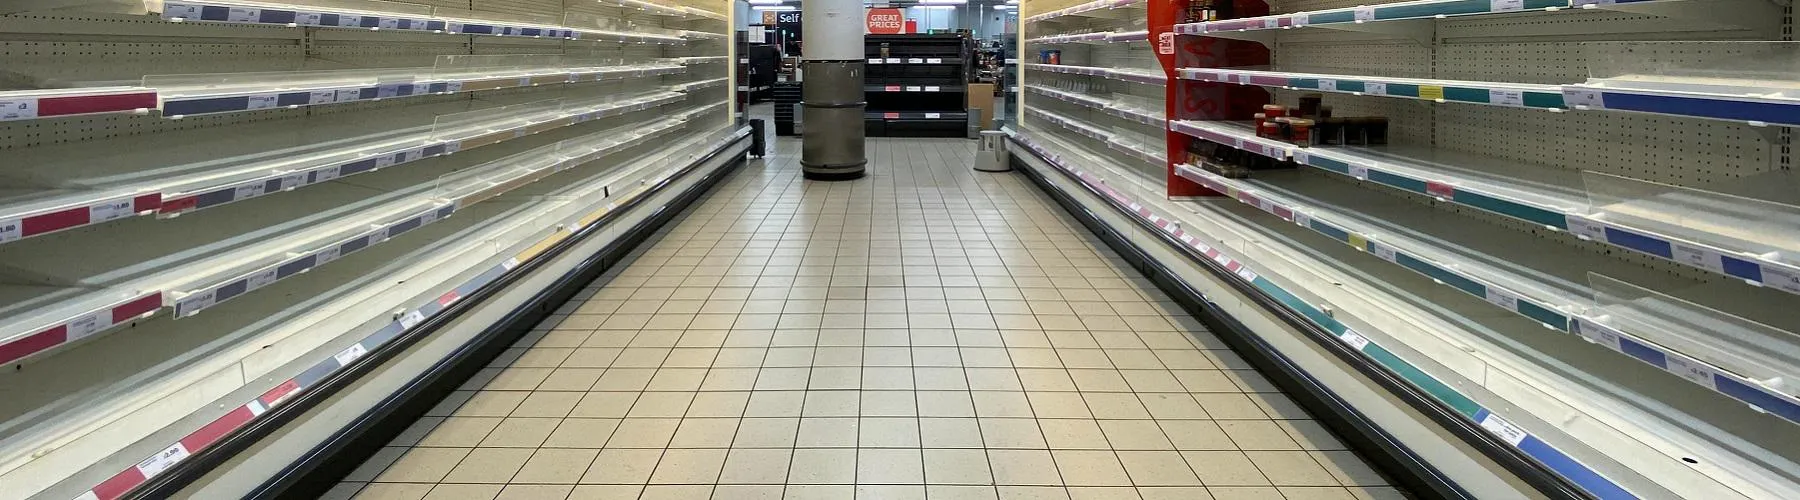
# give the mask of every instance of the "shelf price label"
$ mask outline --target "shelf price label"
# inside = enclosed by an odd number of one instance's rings
[[[1354,20],[1359,23],[1371,21],[1375,20],[1375,8],[1371,6],[1359,6],[1354,8]]]
[[[937,119],[941,118],[941,113],[929,112],[924,114],[925,119]]]
[[[301,26],[321,26],[324,13],[315,12],[296,12],[295,24]]]
[[[1564,104],[1567,108],[1584,110],[1593,109],[1605,109],[1604,97],[1601,90],[1576,87],[1563,87]]]
[[[1338,335],[1339,339],[1349,345],[1355,350],[1360,351],[1370,344],[1370,340],[1351,329],[1346,328],[1343,332]]]
[[[197,18],[201,17],[203,6],[195,4],[169,2],[165,2],[163,7],[162,16],[165,19],[184,19]]]
[[[1349,175],[1359,180],[1368,180],[1368,167],[1359,165],[1349,165]]]
[[[1522,428],[1489,411],[1479,424],[1482,428],[1499,437],[1514,446],[1518,446],[1528,435]]]
[[[113,200],[92,205],[89,208],[89,215],[90,223],[94,223],[111,220],[134,215],[132,199],[127,199]]]
[[[1720,254],[1701,247],[1679,243],[1671,243],[1672,255],[1677,262],[1719,273],[1724,273],[1722,258]]]
[[[1299,14],[1294,14],[1289,17],[1291,26],[1296,27],[1302,27],[1310,24],[1310,15],[1307,13],[1297,13]]]
[[[1576,215],[1567,215],[1565,218],[1565,223],[1569,231],[1582,239],[1599,241],[1603,242],[1607,241],[1605,230],[1604,226],[1596,221]]]
[[[1489,103],[1495,105],[1515,107],[1524,107],[1523,94],[1523,90],[1497,89],[1489,89]]]
[[[246,109],[249,110],[268,109],[277,106],[279,96],[274,94],[265,94],[263,95],[255,95],[249,96]]]
[[[919,64],[924,62],[924,58],[907,58],[907,62],[911,64]]]
[[[1776,266],[1764,265],[1762,268],[1763,284],[1774,288],[1792,293],[1800,293],[1800,273]],[[0,241],[5,241],[5,227],[6,221],[0,221]]]
[[[937,92],[941,90],[941,86],[925,86],[923,91],[930,92]]]
[[[918,92],[924,89],[920,86],[906,86],[904,91],[911,92]]]
[[[233,7],[228,9],[227,20],[233,22],[243,22],[247,23],[258,22],[260,19],[260,9],[255,8]]]
[[[1518,307],[1519,297],[1507,291],[1491,286],[1487,286],[1484,298],[1489,302],[1509,311],[1517,311]]]
[[[38,117],[38,99],[22,99],[20,100],[0,100],[0,121],[4,121],[33,119]]]
[[[367,353],[367,349],[359,342],[350,346],[334,355],[334,358],[341,367],[346,367],[356,360],[361,358]]]
[[[308,104],[311,105],[332,104],[337,102],[338,91],[334,90],[321,90],[319,91],[312,91],[310,94]]]
[[[902,62],[902,58],[886,58],[884,63],[891,64],[898,64]]]
[[[1666,370],[1690,381],[1716,391],[1716,386],[1711,370],[1699,362],[1690,360],[1686,356],[1676,355],[1666,355]]]
[[[1364,93],[1368,95],[1376,95],[1381,96],[1388,95],[1386,83],[1384,82],[1364,82]]]
[[[1382,259],[1391,262],[1397,261],[1397,255],[1396,250],[1392,247],[1376,241],[1370,241],[1370,249],[1373,254]]]
[[[1337,81],[1332,79],[1319,79],[1317,82],[1318,89],[1324,91],[1332,91],[1334,92],[1338,90]]]
[[[868,64],[881,64],[883,60],[882,58],[868,58],[867,61]],[[745,60],[741,62],[747,63],[749,61]]]
[[[924,62],[931,64],[939,64],[944,61],[940,58],[926,58]]]
[[[1490,0],[1490,12],[1517,11],[1523,10],[1524,6],[1523,0]]]
[[[6,242],[16,240],[22,238],[22,225],[19,219],[13,218],[8,219],[0,219],[0,242]]]
[[[190,453],[183,444],[178,442],[138,463],[135,467],[144,477],[153,477],[178,463],[188,457]]]

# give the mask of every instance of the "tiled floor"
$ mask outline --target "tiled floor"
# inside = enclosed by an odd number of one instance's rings
[[[341,483],[332,496],[377,499],[1140,499],[1144,500],[1400,498],[1404,497],[1197,323],[1128,269],[1019,175],[970,172],[973,140],[870,139],[871,177],[852,182],[816,183],[799,179],[797,139],[783,139],[775,156],[750,164],[643,249],[638,259],[602,279]]]

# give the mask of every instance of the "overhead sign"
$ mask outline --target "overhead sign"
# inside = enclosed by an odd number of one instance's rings
[[[866,17],[866,29],[868,34],[900,34],[905,33],[905,21],[901,8],[872,8],[867,10]]]

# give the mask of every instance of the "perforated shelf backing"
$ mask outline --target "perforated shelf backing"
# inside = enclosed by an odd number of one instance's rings
[[[1640,114],[1578,112],[1554,113],[1491,106],[1437,105],[1394,99],[1336,94],[1325,98],[1339,115],[1378,115],[1389,116],[1395,143],[1429,145],[1523,162],[1600,172],[1793,203],[1800,199],[1789,171],[1792,162],[1784,152],[1785,128]],[[1680,67],[1698,67],[1743,54],[1744,47],[1718,40],[1778,40],[1786,28],[1777,21],[1735,28],[1648,15],[1603,11],[1565,12],[1453,18],[1432,22],[1431,43],[1328,30],[1282,32],[1272,53],[1278,67],[1298,71],[1464,80],[1554,84],[1579,83],[1610,58]],[[1358,6],[1368,2],[1294,0],[1275,3],[1274,12],[1289,12]],[[1292,104],[1300,92],[1279,91],[1277,99]]]

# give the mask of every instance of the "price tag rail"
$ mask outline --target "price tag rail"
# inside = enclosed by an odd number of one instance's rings
[[[121,228],[92,238],[143,239],[147,242],[101,258],[90,255],[85,266],[44,277],[72,284],[46,292],[44,287],[0,287],[0,349],[13,363],[50,352],[63,345],[170,307],[175,318],[184,318],[283,279],[289,278],[451,216],[455,211],[515,188],[648,139],[679,130],[687,118],[681,116],[644,121],[627,134],[595,133],[470,166],[442,178],[431,172],[372,180],[370,185],[323,184],[313,196],[245,208],[240,220],[272,222],[232,236],[203,236],[192,233],[202,221],[165,229],[161,225]],[[84,255],[83,249],[60,247],[88,245],[89,239],[47,242],[20,265],[43,265],[52,260]],[[229,230],[246,229],[243,221],[221,226]],[[150,296],[158,297],[154,304],[130,301]],[[79,336],[56,333],[57,329],[82,332]],[[371,186],[384,191],[370,198]],[[101,286],[74,286],[83,283],[105,283]]]
[[[1616,79],[1596,79],[1583,83],[1560,85],[1376,77],[1368,76],[1204,68],[1180,68],[1176,75],[1182,79],[1300,90],[1415,99],[1444,103],[1462,103],[1548,110],[1555,112],[1612,110],[1739,122],[1754,125],[1800,125],[1800,78],[1785,82],[1709,79],[1706,83],[1681,81],[1651,82]]]
[[[164,117],[177,118],[188,116],[310,106],[417,96],[647,77],[686,73],[688,68],[679,64],[645,64],[605,67],[551,67],[522,70],[487,71],[475,70],[462,75],[450,76],[434,68],[411,68],[330,72],[301,72],[246,75],[247,82],[224,85],[212,84],[212,80],[232,78],[230,74],[208,75],[190,83],[157,86],[161,97],[160,111]],[[147,83],[159,77],[146,77]]]
[[[1500,14],[1515,14],[1523,12],[1549,12],[1569,8],[1570,0],[1420,0],[1344,8],[1205,22],[1176,24],[1173,28],[1174,33],[1192,35],[1207,35],[1314,27],[1327,28],[1378,22]]]
[[[1337,338],[1369,362],[1395,373],[1438,403],[1493,434],[1558,474],[1569,478],[1584,490],[1601,498],[1635,498],[1633,494],[1618,483],[1595,470],[1531,429],[1511,422],[1477,399],[1489,394],[1470,394],[1407,359],[1414,354],[1408,349],[1393,349],[1386,341],[1364,335],[1276,281],[1263,270],[1241,260],[1237,250],[1216,246],[1205,233],[1188,231],[1179,214],[1155,208],[1158,202],[1141,202],[1107,184],[1102,177],[1075,165],[1060,161],[1062,148],[1047,141],[1040,142],[1027,130],[1013,132],[1012,137],[1029,163],[1044,165],[1110,199],[1115,209],[1168,233],[1172,238],[1183,243],[1189,259],[1217,270],[1219,276],[1234,276],[1260,293],[1266,294]]]
[[[1716,320],[1735,316],[1664,296],[1654,309],[1603,308],[1594,306],[1595,290],[1575,282],[1587,276],[1555,277],[1555,272],[1529,267],[1538,262],[1591,263],[1605,259],[1575,249],[1542,248],[1530,243],[1510,247],[1518,252],[1493,256],[1458,244],[1462,237],[1457,231],[1437,231],[1428,227],[1410,227],[1384,221],[1381,216],[1397,217],[1392,208],[1378,203],[1358,204],[1371,212],[1362,212],[1293,193],[1285,185],[1303,186],[1310,192],[1333,191],[1332,200],[1361,200],[1357,193],[1322,182],[1305,182],[1300,176],[1277,176],[1271,181],[1229,179],[1188,164],[1177,165],[1177,176],[1192,180],[1241,203],[1371,255],[1560,332],[1579,335],[1631,359],[1648,364],[1750,405],[1769,410],[1791,423],[1800,424],[1800,388],[1790,382],[1800,371],[1800,358],[1784,354],[1800,352],[1795,334],[1770,327],[1732,327],[1753,322]],[[1627,269],[1608,265],[1611,273]],[[1658,280],[1658,276],[1641,276],[1645,280]],[[1730,382],[1720,385],[1719,376]]]
[[[331,8],[273,2],[209,0],[169,0],[161,2],[147,2],[155,8],[150,12],[165,21],[266,25],[293,27],[380,30],[447,34],[614,41],[638,43],[677,44],[686,42],[682,37],[667,34],[588,29],[559,25],[523,23],[470,17],[468,11],[442,12],[423,6],[413,12],[378,11],[382,7],[406,5],[372,1],[370,9]]]
[[[393,118],[390,128],[371,133],[361,123],[343,128],[343,138],[249,153],[196,163],[186,149],[211,142],[214,138],[200,133],[190,134],[202,142],[157,142],[147,149],[133,144],[134,170],[170,172],[161,176],[124,175],[94,166],[110,163],[92,155],[111,156],[111,151],[94,150],[87,154],[58,150],[27,157],[34,175],[68,174],[54,183],[61,185],[86,185],[91,189],[31,191],[0,199],[0,244],[138,215],[154,214],[167,217],[273,194],[509,140],[526,135],[685,100],[683,93],[652,92],[624,98],[610,97],[546,108],[533,114],[495,117],[492,121],[463,123],[459,126],[403,125],[428,119],[427,110],[412,113],[383,112],[379,118]],[[287,138],[291,135],[283,130],[260,136],[250,131],[262,128],[234,129],[230,142],[249,152],[259,137]],[[321,128],[312,137],[332,137]],[[464,109],[459,104],[445,109]]]
[[[1565,110],[1562,86],[1550,85],[1398,78],[1202,68],[1183,68],[1176,71],[1181,79],[1289,89],[1416,99],[1438,102],[1450,102],[1554,110]]]
[[[321,390],[324,381],[468,297],[496,283],[509,272],[536,259],[565,240],[604,230],[601,224],[621,210],[686,181],[681,176],[714,170],[728,163],[747,146],[743,130],[694,131],[671,144],[676,152],[655,152],[626,160],[618,167],[585,178],[565,188],[550,189],[524,205],[472,210],[452,237],[413,250],[407,257],[422,263],[390,272],[366,286],[382,288],[373,295],[386,309],[350,306],[348,314],[375,314],[345,318],[335,315],[301,318],[313,326],[276,326],[247,344],[279,344],[280,361],[291,361],[264,376],[245,377],[227,390],[194,377],[222,368],[236,374],[238,363],[269,362],[252,358],[272,351],[249,351],[257,354],[224,353],[158,378],[156,390],[194,391],[202,397],[162,398],[151,402],[157,414],[166,418],[149,429],[177,430],[166,449],[154,441],[133,444],[128,440],[114,444],[129,462],[110,460],[92,466],[85,477],[97,477],[78,498],[118,499],[149,481],[173,464],[197,456],[231,432],[241,428],[305,392]],[[627,183],[637,187],[626,189],[606,189]],[[132,388],[140,393],[152,388]],[[151,459],[134,462],[147,454]],[[179,453],[163,453],[179,447]]]
[[[42,90],[0,90],[0,122],[18,121],[111,113],[141,113],[157,107],[157,93],[155,89],[140,87],[89,87],[85,88]]]
[[[1800,208],[1727,196],[1688,188],[1672,189],[1660,198],[1637,200],[1626,206],[1591,207],[1580,173],[1434,149],[1384,148],[1329,146],[1301,147],[1281,146],[1295,163],[1391,188],[1524,221],[1593,241],[1735,278],[1748,284],[1800,295],[1800,263],[1790,261],[1800,250],[1784,247],[1789,242],[1777,234],[1746,234],[1736,229],[1768,224],[1760,218],[1772,214],[1799,219]],[[1247,125],[1228,122],[1172,121],[1170,130],[1262,154],[1268,151],[1270,140],[1256,137]],[[1658,220],[1660,225],[1653,229],[1617,216],[1606,217],[1605,209],[1622,214],[1630,208],[1639,220]],[[1700,206],[1684,200],[1699,197],[1713,204]],[[1717,204],[1736,200],[1739,206]],[[1676,217],[1662,212],[1683,214]]]

